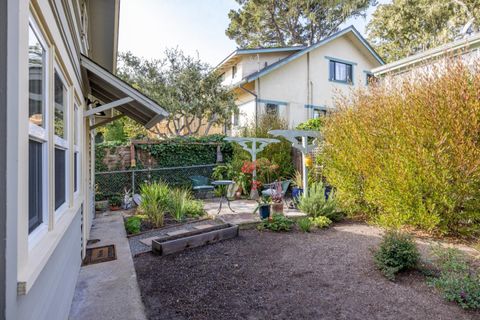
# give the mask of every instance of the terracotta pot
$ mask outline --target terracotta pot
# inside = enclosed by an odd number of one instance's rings
[[[283,214],[283,203],[281,202],[279,203],[272,203],[271,208],[272,206],[272,212],[275,213],[279,214]]]

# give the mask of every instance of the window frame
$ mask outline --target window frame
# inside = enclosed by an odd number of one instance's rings
[[[326,117],[327,116],[327,112],[326,108],[314,107],[312,110],[312,119],[317,119],[322,117]]]
[[[80,194],[81,184],[81,169],[82,165],[81,156],[80,143],[81,117],[80,110],[78,102],[75,101],[73,105],[73,148],[73,164],[74,173],[73,180],[74,186],[73,185],[74,198]],[[77,178],[76,185],[75,183],[75,174]],[[75,168],[75,160],[76,162],[76,171]]]
[[[66,212],[70,205],[70,165],[71,167],[70,154],[71,150],[69,144],[71,137],[68,129],[70,126],[70,93],[72,89],[67,80],[62,69],[57,61],[55,61],[53,70],[53,80],[52,78],[53,92],[55,87],[55,74],[59,74],[58,75],[66,91],[65,96],[66,98],[64,108],[64,138],[60,137],[55,134],[54,127],[51,128],[54,138],[54,147],[53,154],[57,148],[65,151],[65,202],[56,209],[55,208],[55,187],[53,190],[53,204],[55,220],[56,221]],[[51,107],[53,112],[55,111],[55,99],[52,99]],[[55,180],[55,170],[52,171],[54,182]],[[55,169],[55,155],[52,160]]]
[[[50,179],[49,174],[49,150],[51,142],[48,134],[51,124],[49,119],[50,113],[50,98],[49,85],[51,65],[50,64],[50,48],[42,31],[34,18],[30,13],[28,21],[28,30],[31,28],[36,37],[44,49],[43,86],[43,117],[42,122],[43,126],[36,125],[27,118],[28,124],[28,143],[31,140],[42,144],[41,150],[43,155],[41,156],[42,162],[42,197],[42,222],[32,230],[28,230],[28,245],[31,249],[48,231],[49,223],[50,219],[49,214],[49,185]],[[30,219],[28,210],[28,219],[27,230],[29,226]],[[30,162],[30,155],[28,160]]]
[[[265,112],[265,114],[270,115],[274,115],[278,117],[280,116],[280,106],[279,104],[267,102],[267,103],[264,104]],[[273,113],[271,110],[273,110],[274,110]],[[269,112],[269,109],[272,109],[270,110]]]
[[[329,58],[328,57],[329,65],[329,81],[339,83],[353,85],[354,83],[354,65],[356,64],[346,61],[340,60]],[[345,69],[346,78],[345,80],[339,79],[336,78],[336,72],[337,64],[345,66],[346,70]],[[350,70],[350,72],[347,71]]]
[[[233,111],[232,120],[232,124],[234,127],[238,127],[240,123],[240,113],[239,111],[235,111],[234,113]]]
[[[372,72],[366,71],[365,72],[365,76],[366,86],[370,86],[370,83],[374,83],[378,80],[377,79]],[[369,79],[370,78],[374,81],[369,81]]]

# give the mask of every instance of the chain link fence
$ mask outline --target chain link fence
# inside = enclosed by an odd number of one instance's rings
[[[189,177],[198,175],[210,178],[214,169],[217,164],[210,164],[206,165],[201,165],[178,167],[159,168],[145,169],[98,172],[95,174],[96,194],[97,201],[107,198],[113,195],[123,194],[126,189],[134,192],[132,193],[139,193],[140,187],[143,183],[157,181],[163,181],[172,186],[179,187],[186,187],[191,185],[191,181]]]

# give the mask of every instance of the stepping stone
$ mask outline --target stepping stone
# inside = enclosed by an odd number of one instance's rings
[[[203,224],[205,225],[201,225],[193,226],[194,229],[201,230],[209,228],[216,226],[212,224]]]
[[[168,236],[174,236],[183,234],[189,232],[189,230],[185,229],[178,229],[180,230],[172,231],[167,233]]]
[[[140,242],[148,246],[151,246],[152,245],[152,241],[155,239],[157,239],[160,237],[156,236],[155,237],[151,237],[140,240]]]

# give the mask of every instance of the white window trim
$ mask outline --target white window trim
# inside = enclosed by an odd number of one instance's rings
[[[29,140],[33,140],[42,143],[42,223],[39,225],[32,231],[28,233],[28,246],[29,250],[35,246],[47,233],[50,219],[49,218],[49,176],[48,172],[49,162],[49,151],[48,130],[50,126],[49,119],[49,104],[50,100],[49,91],[49,87],[50,67],[49,62],[50,55],[49,48],[40,28],[34,18],[30,14],[29,19],[29,29],[31,27],[43,48],[45,53],[43,71],[43,95],[44,101],[42,119],[43,127],[37,125],[32,123],[27,119],[29,126]]]
[[[56,209],[54,215],[54,220],[56,224],[62,215],[67,211],[70,206],[70,165],[71,167],[70,158],[69,139],[71,139],[69,134],[68,129],[70,125],[70,91],[71,89],[67,82],[63,72],[59,65],[55,62],[54,69],[54,75],[57,74],[62,82],[66,91],[66,98],[64,108],[64,134],[65,138],[60,137],[54,134],[54,141],[55,145],[54,148],[65,150],[65,201],[60,207]],[[55,107],[55,102],[52,98],[52,109],[54,113]],[[54,76],[52,84],[54,85]],[[55,193],[54,195],[54,204],[55,202]],[[53,171],[53,178],[55,174]],[[52,128],[53,132],[54,130],[53,126]]]

